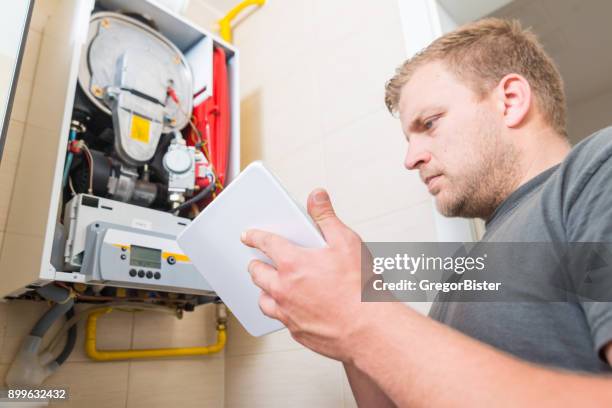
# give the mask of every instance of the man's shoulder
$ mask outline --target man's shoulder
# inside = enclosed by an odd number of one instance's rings
[[[563,162],[560,167],[560,174],[567,205],[569,209],[583,193],[587,192],[584,190],[600,189],[604,188],[608,190],[608,182],[612,177],[612,127],[607,127],[589,136],[573,147],[570,153]]]
[[[573,147],[565,162],[572,162],[577,161],[583,166],[588,164],[595,165],[600,164],[612,156],[612,126],[600,130],[585,138]]]

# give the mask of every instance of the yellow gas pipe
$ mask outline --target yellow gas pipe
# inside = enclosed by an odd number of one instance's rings
[[[221,38],[230,43],[232,42],[232,33],[231,22],[241,11],[250,6],[262,6],[265,4],[265,0],[244,0],[228,12],[222,19],[218,21],[219,26],[219,30]]]
[[[211,354],[219,352],[224,348],[227,339],[225,323],[226,322],[224,305],[223,311],[217,313],[217,343],[208,346],[179,348],[139,349],[133,350],[97,350],[96,339],[97,320],[101,315],[112,312],[112,307],[94,311],[88,315],[86,330],[85,348],[87,356],[96,361],[108,361],[132,359],[146,359],[170,357],[175,357],[194,356]]]

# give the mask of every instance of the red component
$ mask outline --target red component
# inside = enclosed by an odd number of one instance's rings
[[[81,154],[81,149],[79,146],[79,141],[75,140],[74,140],[69,144],[68,149],[69,151],[76,155]]]
[[[196,181],[196,185],[202,189],[208,187],[208,186],[210,183],[210,179],[208,178],[197,178]]]
[[[224,186],[229,159],[230,137],[229,87],[225,51],[220,48],[215,48],[213,55],[213,95],[193,109],[194,123],[208,147],[209,158],[220,183]],[[191,129],[188,145],[194,145],[197,140],[197,135]]]
[[[171,98],[175,103],[179,104],[179,100],[174,89],[172,87],[168,87],[167,90],[167,95],[171,97]]]
[[[208,176],[209,172],[208,166],[203,162],[196,162],[195,175],[196,179],[195,184],[201,188],[205,188],[210,184],[210,180]]]

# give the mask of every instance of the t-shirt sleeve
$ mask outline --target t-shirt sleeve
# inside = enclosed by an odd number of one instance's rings
[[[599,146],[598,150],[582,156],[589,157],[576,168],[579,177],[571,177],[576,182],[567,189],[570,200],[566,204],[566,233],[572,256],[570,273],[574,273],[573,280],[590,329],[595,350],[601,357],[603,349],[612,339],[612,165],[611,144],[608,140],[605,146]]]

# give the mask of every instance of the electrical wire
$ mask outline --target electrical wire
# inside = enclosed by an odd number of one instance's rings
[[[85,153],[86,153],[86,157],[88,161],[89,167],[89,186],[88,193],[93,196],[93,169],[94,171],[93,157],[87,145],[83,142],[82,143],[82,148]]]
[[[199,215],[200,211],[200,210],[196,204],[195,203],[191,205],[191,208],[193,216],[196,217]]]
[[[72,196],[76,196],[77,194],[74,187],[73,183],[72,178],[73,177],[69,176],[68,181],[68,183]]]
[[[209,173],[209,179],[212,178],[212,180],[210,180],[210,184],[203,189],[199,191],[196,195],[187,200],[177,207],[169,211],[173,213],[177,213],[186,208],[188,208],[192,205],[206,198],[216,187],[215,182],[215,177],[213,173]]]
[[[201,133],[193,121],[190,118],[189,122],[192,128],[197,135],[199,142],[198,144],[210,166],[211,170],[215,176],[216,184],[216,188],[218,189],[219,193],[224,187],[220,182],[215,170],[212,162],[210,158],[210,153],[208,150],[207,141],[203,140]],[[207,133],[209,132],[209,128],[208,123],[206,127],[207,129]],[[206,140],[209,140],[208,134]],[[216,194],[213,192],[213,196]]]

